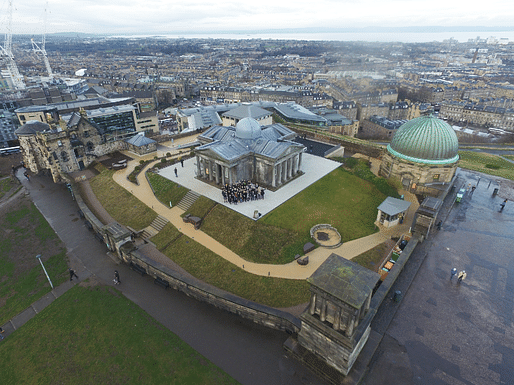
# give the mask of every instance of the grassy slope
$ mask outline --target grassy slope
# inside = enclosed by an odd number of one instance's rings
[[[182,236],[168,246],[163,252],[171,259],[197,278],[219,288],[255,302],[274,307],[289,307],[308,302],[309,296],[309,284],[305,281],[263,277],[248,273],[241,268],[229,262],[186,236]]]
[[[169,222],[159,233],[151,239],[158,249],[183,268],[198,279],[229,292],[252,301],[274,307],[289,307],[308,302],[309,296],[309,284],[305,281],[263,277],[248,273],[240,266],[234,265],[188,237],[183,235]]]
[[[186,195],[189,190],[186,188],[175,183],[170,180],[152,172],[147,172],[147,176],[158,200],[164,204],[168,206],[170,201],[173,206],[179,203],[182,198]]]
[[[496,155],[494,155],[469,151],[459,151],[460,159],[458,163],[459,167],[484,173],[509,179],[514,180],[514,164],[507,161]],[[486,165],[492,165],[500,168],[497,169],[486,167]]]
[[[117,184],[112,178],[115,171],[103,169],[102,172],[90,180],[90,183],[94,193],[103,206],[115,220],[136,230],[140,230],[146,227],[157,217],[156,213],[126,190]]]
[[[196,216],[202,218],[209,213],[209,212],[217,203],[208,198],[204,196],[200,196],[189,209],[188,211],[181,215],[183,216],[187,214],[191,214],[192,216]]]
[[[237,384],[234,380],[149,316],[145,312],[112,288],[98,287],[86,288],[75,286],[4,341],[0,344],[0,376],[3,384],[115,384]]]

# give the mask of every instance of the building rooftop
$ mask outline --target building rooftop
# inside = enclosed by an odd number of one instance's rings
[[[409,161],[427,164],[449,164],[458,161],[458,140],[454,131],[450,125],[432,115],[418,117],[411,120],[401,126],[396,133],[391,142],[387,147],[388,152],[397,157]]]
[[[353,262],[335,254],[331,254],[328,258],[307,280],[312,285],[326,292],[347,304],[359,310],[373,290],[380,277],[379,274],[361,266]]]

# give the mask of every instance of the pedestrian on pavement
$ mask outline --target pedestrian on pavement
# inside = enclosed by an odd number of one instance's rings
[[[114,284],[119,284],[121,283],[119,273],[117,270],[115,270],[114,275],[114,281],[113,279]]]
[[[488,185],[488,189],[489,188],[491,184],[491,180]]]
[[[503,211],[507,201],[507,199],[506,199],[500,204],[500,208],[499,212],[502,212]]]
[[[176,177],[178,177],[178,174],[176,166],[174,169],[174,174],[175,172]]]
[[[450,280],[454,279],[453,278],[457,273],[457,269],[454,267],[453,269],[452,267]]]
[[[476,187],[477,186],[472,186],[472,191],[471,192],[473,193],[475,191]]]
[[[70,276],[70,280],[71,282],[74,276],[78,279],[79,279],[79,278],[74,270],[70,268],[69,271]]]
[[[3,332],[4,334],[4,329],[0,327],[0,340],[3,340],[4,339]]]
[[[29,176],[28,171],[25,170],[24,172],[24,176],[25,176],[27,180],[30,180]]]
[[[182,167],[184,167],[184,161],[181,157],[180,162]]]
[[[480,182],[480,178],[481,179],[479,176],[477,183],[477,187]]]
[[[467,275],[468,274],[464,271],[466,270],[461,270],[463,271],[459,272],[458,277],[458,281],[459,283],[464,280],[465,280],[465,279]]]

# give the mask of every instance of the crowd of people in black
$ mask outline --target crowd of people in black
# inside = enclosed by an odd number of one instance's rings
[[[255,184],[248,180],[244,180],[233,184],[226,184],[222,189],[222,193],[224,202],[232,203],[236,204],[255,200],[260,199],[264,199],[265,189],[257,184]]]

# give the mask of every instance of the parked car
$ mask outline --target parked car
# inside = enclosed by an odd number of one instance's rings
[[[465,194],[466,193],[466,189],[465,188],[461,188],[458,192],[456,198],[456,202],[460,202]]]

